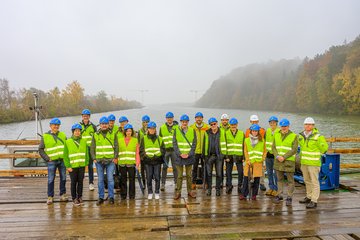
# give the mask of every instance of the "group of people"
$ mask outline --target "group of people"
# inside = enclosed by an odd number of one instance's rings
[[[135,179],[140,167],[141,173],[142,185],[147,188],[147,199],[160,199],[160,192],[165,190],[168,166],[172,164],[175,187],[174,200],[181,199],[184,168],[188,198],[196,198],[197,185],[201,184],[206,191],[206,196],[211,196],[213,187],[212,179],[214,167],[216,176],[215,191],[216,196],[220,196],[224,178],[226,175],[226,193],[231,194],[233,189],[232,178],[234,164],[237,169],[237,189],[240,200],[255,200],[260,187],[269,196],[273,196],[274,203],[280,203],[284,198],[283,193],[285,177],[287,181],[286,205],[291,207],[294,188],[295,156],[300,148],[301,169],[306,187],[306,196],[298,202],[306,204],[306,208],[316,208],[320,192],[318,177],[321,165],[321,156],[329,149],[326,140],[316,129],[314,119],[309,117],[304,120],[304,130],[297,135],[290,130],[290,121],[284,118],[279,121],[275,115],[269,118],[269,126],[267,130],[259,126],[259,117],[255,115],[250,116],[250,127],[244,132],[238,128],[238,120],[225,114],[221,115],[221,123],[214,117],[208,118],[208,125],[204,121],[204,115],[200,112],[195,113],[195,122],[189,126],[190,117],[185,114],[180,117],[180,123],[175,122],[173,112],[167,112],[165,116],[166,120],[157,133],[157,125],[148,115],[142,116],[142,128],[136,131],[124,115],[119,118],[119,126],[115,124],[116,117],[112,115],[100,117],[98,128],[90,120],[91,112],[85,108],[82,112],[82,121],[71,126],[72,135],[69,139],[60,129],[61,119],[55,118],[50,121],[50,130],[43,135],[38,149],[41,156],[48,164],[48,195],[47,204],[53,204],[55,172],[59,168],[60,178],[60,201],[67,201],[66,188],[66,170],[71,176],[71,196],[74,205],[81,205],[85,167],[88,166],[89,182],[89,190],[94,191],[93,165],[95,162],[98,178],[98,205],[102,205],[107,198],[109,204],[114,204],[114,177],[120,177],[120,199],[135,199]],[[266,191],[264,164],[268,178],[268,190]],[[108,189],[108,195],[105,199],[105,182]]]

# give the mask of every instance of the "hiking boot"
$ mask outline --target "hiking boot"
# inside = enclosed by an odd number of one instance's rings
[[[114,198],[109,198],[109,204],[113,205],[114,203]]]
[[[104,199],[100,198],[97,200],[96,206],[97,205],[98,206],[103,204],[104,203]]]
[[[81,205],[78,199],[73,199],[73,205],[76,206],[80,206]]]
[[[239,196],[239,200],[246,200],[246,197],[244,195],[240,194]]]
[[[191,187],[192,190],[196,190],[196,184],[194,182]]]
[[[237,190],[238,194],[241,194],[241,187],[238,187]]]
[[[233,186],[227,186],[226,188],[226,192],[227,194],[231,194],[233,189]]]
[[[311,199],[306,197],[305,198],[299,201],[299,203],[304,204],[309,204],[311,201]]]
[[[82,198],[80,198],[82,197],[78,198],[79,203],[82,204],[84,203]]]
[[[206,194],[207,196],[211,196],[211,191],[212,190],[208,189]]]
[[[196,197],[196,193],[195,192],[192,192],[188,193],[188,196],[191,198],[195,199]]]
[[[306,205],[307,210],[308,209],[312,209],[317,208],[317,203],[316,203],[312,201]]]
[[[148,200],[151,200],[153,198],[153,194],[151,193],[149,193],[148,196]]]
[[[62,194],[60,197],[60,201],[63,202],[67,202],[68,200],[68,196],[66,194]]]
[[[276,196],[273,201],[275,204],[279,204],[283,199],[283,197],[281,196]]]
[[[165,191],[165,184],[161,184],[161,188],[160,189],[161,191]]]
[[[47,205],[49,205],[53,204],[53,197],[48,197],[47,200]]]
[[[95,188],[93,183],[90,183],[89,185],[89,189],[90,191],[94,191]]]
[[[126,200],[126,196],[122,195],[121,196],[121,200]]]
[[[155,193],[155,199],[158,200],[160,199],[160,197],[159,193]]]
[[[180,193],[176,193],[174,197],[174,200],[177,200],[181,198],[181,194]]]
[[[264,184],[260,184],[260,190],[262,191],[266,191],[266,188]]]
[[[220,196],[221,194],[220,189],[217,189],[216,192],[216,196]]]
[[[253,195],[251,199],[255,201],[256,199],[256,195],[254,195],[254,197]]]
[[[292,204],[292,198],[291,197],[287,197],[286,202],[286,206],[291,206]]]
[[[271,189],[267,190],[265,193],[265,195],[269,196],[273,196],[272,195],[273,190]]]
[[[271,196],[275,197],[279,194],[278,193],[276,190],[272,190]]]

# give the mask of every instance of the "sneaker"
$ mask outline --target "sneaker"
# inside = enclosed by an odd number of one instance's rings
[[[291,206],[292,204],[292,198],[291,197],[287,197],[286,202],[286,206]]]
[[[47,200],[47,205],[49,205],[53,204],[53,197],[48,197]]]
[[[269,196],[273,196],[272,195],[273,190],[271,189],[267,190],[265,193],[265,195]]]
[[[254,195],[254,197],[253,195],[251,199],[255,201],[256,199],[256,195]]]
[[[63,202],[67,202],[68,200],[68,196],[66,194],[62,194],[60,197],[60,201]]]
[[[220,190],[221,189],[217,189],[216,192],[216,196],[220,196],[221,195]]]
[[[126,196],[122,195],[121,196],[121,200],[126,200]]]
[[[113,205],[114,203],[114,198],[109,198],[109,204]]]
[[[148,194],[148,199],[151,200],[153,198],[153,194],[151,193]]]
[[[312,201],[306,205],[306,208],[309,209],[313,209],[317,207],[317,203],[316,203]]]
[[[165,184],[162,184],[160,189],[161,191],[165,191]]]
[[[237,191],[239,195],[240,193],[241,195],[241,187],[238,187]]]
[[[276,196],[273,201],[275,204],[279,204],[283,199],[283,197],[281,196]]]
[[[80,198],[82,197],[78,198],[79,203],[82,204],[84,203],[82,198]]]
[[[262,191],[266,191],[266,188],[264,184],[260,184],[260,190]]]
[[[311,199],[306,197],[305,198],[299,201],[299,203],[304,204],[309,204],[311,201]]]
[[[155,193],[155,199],[158,200],[160,199],[160,197],[159,193]]]
[[[104,203],[104,199],[100,198],[97,200],[96,206],[97,205],[98,206]]]
[[[74,199],[73,201],[73,205],[76,206],[80,206],[81,205],[78,199]]]
[[[181,198],[181,194],[180,193],[176,193],[174,197],[174,200],[177,200]]]
[[[226,189],[226,194],[231,194],[233,189],[233,186],[227,186]]]
[[[239,200],[246,200],[246,197],[244,195],[240,194],[239,196]]]
[[[195,199],[196,197],[196,193],[195,192],[192,192],[188,193],[188,196],[191,198]]]
[[[90,183],[89,185],[89,189],[90,191],[94,191],[95,188],[93,183]]]
[[[212,190],[208,189],[206,194],[207,196],[211,196],[211,191]]]
[[[271,196],[276,197],[278,194],[279,193],[275,190],[272,190],[272,192]]]

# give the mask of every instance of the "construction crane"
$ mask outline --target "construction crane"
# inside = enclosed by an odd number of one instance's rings
[[[200,90],[190,90],[190,92],[194,93],[194,99],[195,103],[197,100],[197,95],[199,91],[200,93]]]
[[[144,93],[149,92],[149,90],[143,89],[139,89],[135,91],[139,91],[141,94],[141,103],[144,104]]]

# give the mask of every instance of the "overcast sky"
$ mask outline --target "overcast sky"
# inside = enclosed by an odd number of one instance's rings
[[[311,57],[326,50],[331,46],[342,44],[344,40],[351,41],[360,34],[360,0],[337,0],[280,1],[201,0],[156,0],[100,1],[52,0],[36,1],[0,0],[0,78],[8,79],[12,88],[35,87],[46,91],[56,86],[62,88],[73,80],[78,80],[85,89],[86,94],[94,94],[103,89],[109,94],[141,101],[140,90],[149,90],[144,96],[145,104],[179,102],[193,102],[195,95],[189,90],[200,90],[198,97],[208,89],[213,81],[228,73],[234,68],[256,62],[266,62],[270,60]]]

